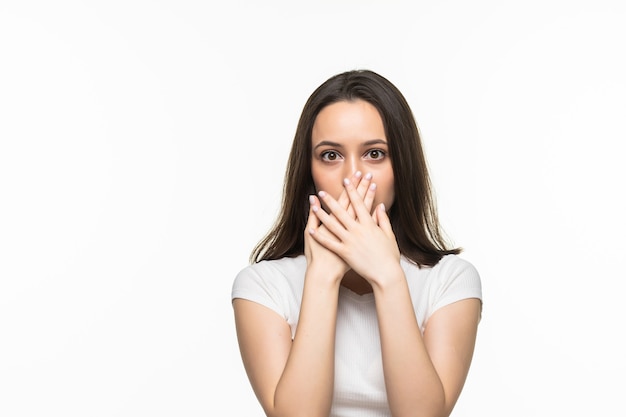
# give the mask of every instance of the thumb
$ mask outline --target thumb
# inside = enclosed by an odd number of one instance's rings
[[[304,234],[305,252],[309,251],[308,250],[310,236],[310,232],[316,230],[318,226],[318,221],[316,216],[313,211],[313,207],[317,202],[315,196],[309,196],[309,202],[310,204],[307,221],[305,227]]]

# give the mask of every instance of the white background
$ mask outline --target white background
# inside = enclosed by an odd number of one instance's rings
[[[395,82],[411,104],[422,132],[444,228],[482,275],[485,302],[473,366],[453,416],[494,416],[625,415],[623,396],[626,362],[624,282],[624,154],[626,102],[626,7],[622,1],[370,1],[270,2],[128,1],[0,1],[0,414],[4,416],[262,416],[238,356],[230,299],[231,282],[277,214],[286,160],[300,110],[313,89],[331,75],[350,69],[369,67]]]

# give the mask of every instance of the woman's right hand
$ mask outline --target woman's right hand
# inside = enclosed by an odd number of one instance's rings
[[[317,196],[311,195],[309,198],[310,205],[309,214],[305,230],[304,243],[304,250],[307,261],[307,272],[314,271],[316,272],[311,276],[324,277],[340,282],[343,277],[350,269],[349,265],[342,259],[338,255],[319,244],[311,235],[313,233],[321,233],[330,236],[333,234],[321,223],[315,213],[319,210],[323,210],[320,201]],[[369,191],[372,178],[371,173],[362,177],[360,172],[356,172],[351,179],[361,197],[362,197],[367,208],[371,210],[374,198],[374,191]],[[349,198],[344,188],[338,200],[339,204],[352,216],[357,217],[351,205]]]

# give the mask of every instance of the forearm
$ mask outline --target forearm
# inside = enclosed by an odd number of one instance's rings
[[[445,393],[440,379],[434,367],[424,343],[414,311],[407,284],[403,273],[400,269],[393,278],[388,280],[386,284],[373,286],[375,294],[380,333],[384,374],[389,406],[394,417],[437,416],[446,415]]]
[[[307,276],[305,283],[298,325],[295,336],[285,368],[276,388],[274,400],[276,416],[295,417],[299,416],[316,417],[328,417],[333,397],[335,336],[338,292],[339,283],[322,284],[317,280]]]

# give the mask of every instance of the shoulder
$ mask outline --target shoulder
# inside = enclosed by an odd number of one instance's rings
[[[442,257],[436,265],[432,266],[418,266],[403,257],[402,262],[403,268],[412,275],[428,276],[429,279],[434,279],[438,280],[453,277],[459,275],[471,275],[476,279],[480,280],[479,274],[477,270],[471,262],[457,255],[451,254]]]
[[[433,272],[443,276],[452,275],[456,276],[460,274],[465,275],[470,275],[479,280],[480,280],[479,273],[473,264],[469,261],[457,255],[452,254],[444,256],[433,268]]]
[[[306,267],[306,260],[304,256],[292,257],[294,258],[287,257],[275,260],[265,260],[248,265],[241,270],[237,275],[235,280],[262,279],[288,278],[303,272]]]
[[[457,255],[450,254],[442,257],[438,263],[431,267],[419,267],[413,264],[407,265],[409,261],[405,262],[405,272],[409,281],[409,286],[413,295],[419,302],[420,309],[424,314],[424,321],[437,309],[456,301],[467,298],[479,298],[482,302],[482,288],[480,275],[474,265],[469,261]]]
[[[306,267],[306,260],[303,255],[296,257],[262,261],[248,265],[238,272],[234,280],[233,285],[233,296],[245,294],[252,291],[256,292],[283,293],[288,290],[297,291],[303,284]]]
[[[436,280],[444,288],[451,286],[459,288],[463,287],[470,288],[476,294],[481,294],[481,280],[479,272],[471,262],[457,255],[445,255],[432,269]]]
[[[468,298],[476,298],[482,301],[482,286],[479,272],[471,262],[456,255],[447,255],[442,258],[437,265],[433,266],[433,271],[436,275],[437,286],[438,288],[436,297],[433,301],[433,311],[437,309],[453,302]]]
[[[240,298],[255,302],[269,308],[285,319],[291,327],[292,337],[294,336],[298,318],[304,284],[304,278],[306,270],[306,258],[302,255],[294,258],[284,258],[277,260],[263,261],[245,266],[236,276],[232,286],[231,299]]]

